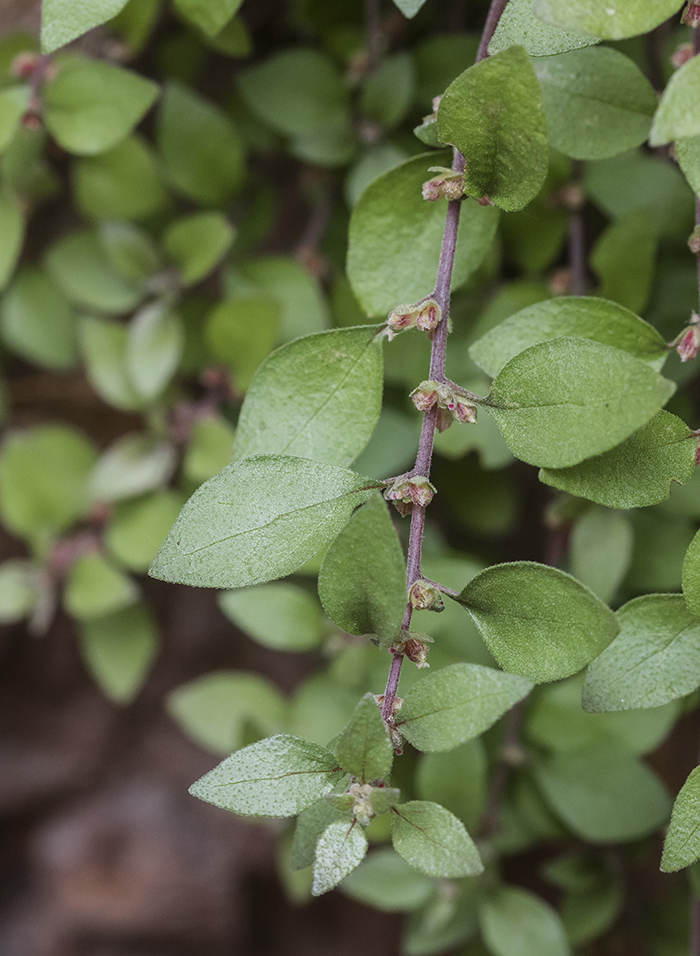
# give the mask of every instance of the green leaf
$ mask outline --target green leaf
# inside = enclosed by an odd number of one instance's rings
[[[700,617],[700,534],[696,534],[686,554],[683,565],[683,594],[688,608],[695,617]]]
[[[353,207],[369,184],[381,175],[397,166],[408,158],[406,152],[390,143],[379,143],[367,148],[355,163],[349,172],[345,182],[345,193],[349,206]],[[362,312],[355,300],[350,306],[354,314],[354,321],[338,321],[338,325],[353,325],[363,321]],[[336,279],[336,290],[339,282],[343,285],[346,281],[344,276]],[[352,292],[348,290],[350,298],[354,299]]]
[[[652,594],[633,599],[617,611],[620,633],[604,652],[589,665],[583,690],[583,706],[587,711],[604,712],[656,707],[689,694],[700,685],[700,623],[688,610],[681,596]]]
[[[538,683],[559,679],[574,674],[604,650],[618,633],[619,628],[614,613],[584,586],[563,571],[533,562],[522,561],[492,566],[473,578],[456,599],[470,613],[492,654],[502,667],[515,674],[520,674]]]
[[[559,55],[534,59],[533,66],[542,87],[550,144],[564,154],[580,160],[602,159],[617,155],[642,143],[647,139],[658,100],[651,85],[632,60],[616,50],[604,47],[591,47]]]
[[[263,646],[284,651],[306,651],[317,647],[322,641],[325,631],[324,621],[318,601],[305,589],[286,581],[247,589],[224,592],[218,596],[218,605],[230,621]]]
[[[224,215],[214,212],[204,212],[182,217],[170,225],[163,238],[164,248],[179,268],[183,284],[189,285],[199,281],[212,271],[229,249],[234,237],[234,229]]]
[[[99,554],[91,553],[79,557],[73,565],[67,577],[64,596],[65,608],[69,614],[81,620],[95,618],[118,611],[135,603],[139,596],[138,587],[130,578]]]
[[[690,865],[700,858],[700,767],[696,767],[687,778],[674,803],[671,820],[664,844],[661,868],[662,872],[674,872]]]
[[[13,533],[34,540],[44,541],[65,531],[76,521],[87,516],[91,506],[88,490],[88,476],[97,458],[97,453],[91,443],[78,430],[62,425],[45,425],[7,434],[0,451],[0,511],[4,525]]]
[[[456,895],[449,897],[438,892],[423,908],[414,911],[408,918],[402,938],[401,951],[407,956],[426,956],[452,949],[469,941],[478,933],[477,906],[480,895],[480,888],[476,881],[462,881],[461,888]]]
[[[0,154],[8,147],[19,127],[20,121],[26,111],[29,104],[30,90],[28,85],[22,85],[8,88],[0,91]]]
[[[570,543],[571,572],[575,578],[588,587],[605,603],[609,603],[614,597],[630,565],[633,547],[633,530],[628,517],[615,511],[599,508],[591,508],[575,524]]]
[[[79,340],[81,353],[86,366],[87,377],[95,391],[109,404],[117,408],[130,411],[143,408],[145,400],[137,391],[128,369],[129,328],[121,322],[95,318],[84,317],[79,327]]]
[[[295,871],[311,866],[314,862],[318,840],[331,823],[342,821],[349,823],[351,816],[350,812],[335,809],[327,799],[323,798],[302,811],[297,819],[290,851],[290,868]],[[338,785],[338,789],[342,789],[349,784],[349,776]]]
[[[432,877],[447,878],[456,878],[479,875],[484,869],[477,849],[463,825],[453,814],[436,804],[426,801],[412,801],[392,808],[391,813],[391,836],[394,849],[403,859],[420,872]]]
[[[302,738],[286,735],[276,735],[244,748],[232,755],[192,785],[189,792],[208,803],[242,815],[273,817],[294,816],[326,794],[344,775],[338,766],[336,757],[328,750]]]
[[[15,623],[29,616],[36,607],[40,599],[41,571],[39,567],[29,561],[21,559],[12,559],[1,562],[0,567],[0,624],[7,624]]]
[[[440,141],[454,145],[463,153],[466,161],[465,192],[477,198],[487,195],[499,207],[507,211],[522,209],[537,195],[545,180],[549,161],[546,120],[541,87],[525,50],[519,46],[510,48],[471,67],[449,85],[443,96],[438,109],[438,136]]]
[[[81,155],[93,155],[112,148],[130,134],[156,100],[158,93],[157,85],[135,73],[102,61],[90,60],[72,55],[60,59],[57,77],[46,84],[43,94],[45,106],[43,116],[47,129],[60,145],[69,152]]]
[[[626,351],[657,369],[668,353],[667,344],[655,328],[621,305],[595,297],[563,296],[530,305],[507,318],[476,341],[469,349],[469,356],[488,374],[495,377],[510,359],[531,346],[563,336],[575,336],[588,339]]]
[[[247,391],[260,364],[270,353],[279,335],[280,308],[277,302],[271,298],[256,296],[235,298],[218,304],[208,315],[205,330],[205,339],[213,356],[231,367],[238,389]],[[266,406],[265,413],[267,420],[270,410]]]
[[[175,8],[192,23],[211,36],[218,34],[233,16],[241,5],[242,0],[174,0]]]
[[[649,139],[651,146],[659,146],[680,139],[694,137],[700,134],[700,111],[697,104],[700,93],[700,64],[694,56],[671,75],[656,112]]]
[[[567,467],[608,450],[622,441],[652,418],[675,391],[675,385],[626,352],[584,338],[562,337],[530,347],[509,361],[495,379],[486,403],[489,412],[496,420],[511,450],[516,456],[529,463],[547,468]]]
[[[260,456],[237,461],[226,467],[219,475],[202,485],[188,501],[149,570],[152,577],[196,586],[228,588],[248,586],[283,577],[295,571],[336,536],[357,506],[367,500],[378,483],[347,470],[305,459],[284,457]]]
[[[414,17],[422,7],[427,0],[394,0],[395,4],[405,17],[410,18]]]
[[[72,0],[42,0],[41,44],[43,53],[51,53],[95,27],[107,22],[119,13],[126,4],[127,0],[82,0],[78,5]]]
[[[489,54],[494,55],[514,45],[522,45],[530,56],[536,57],[555,55],[589,46],[599,42],[598,38],[585,36],[578,33],[569,33],[545,22],[534,15],[533,8],[533,0],[510,0],[499,20],[495,33],[489,44]]]
[[[158,119],[157,141],[165,163],[166,173],[174,188],[185,197],[206,205],[221,205],[238,193],[242,185],[245,172],[243,146],[231,121],[224,112],[180,83],[172,80],[165,89]]]
[[[363,116],[387,129],[391,129],[399,124],[413,104],[415,92],[415,72],[411,56],[405,52],[384,58],[376,70],[368,75],[363,85],[360,106]]]
[[[257,371],[250,386],[239,418],[234,454],[237,459],[262,454],[285,454],[311,458],[331,464],[346,465],[353,461],[368,442],[379,416],[382,394],[382,340],[377,336],[377,326],[363,326],[319,333],[299,339],[275,351]]]
[[[126,356],[127,371],[130,379],[139,395],[145,400],[155,399],[169,383],[179,364],[184,346],[184,330],[180,317],[169,309],[167,303],[157,302],[140,310],[129,323]]]
[[[694,136],[690,138],[678,139],[675,145],[676,157],[681,169],[692,189],[697,194],[700,190],[700,136]]]
[[[379,706],[373,694],[367,692],[358,703],[348,724],[333,743],[333,749],[342,768],[364,784],[377,780],[388,780],[393,762],[394,752]]]
[[[602,455],[594,457],[568,468],[560,469],[541,469],[539,477],[545,484],[613,508],[634,508],[652,505],[669,498],[671,482],[683,484],[694,474],[697,439],[693,432],[678,418],[665,411],[661,411],[645,425],[616,447]]]
[[[435,802],[449,810],[463,821],[468,830],[478,830],[487,799],[488,771],[488,760],[482,740],[477,738],[448,751],[425,754],[420,758],[415,778],[415,793],[418,798]]]
[[[590,256],[591,264],[601,280],[598,292],[601,297],[610,299],[635,312],[642,311],[647,304],[652,287],[657,249],[657,233],[647,210],[641,209],[630,213],[610,225],[598,240]]]
[[[84,214],[97,220],[137,220],[145,218],[162,209],[168,202],[167,194],[162,184],[160,171],[154,154],[146,143],[139,136],[129,136],[112,149],[93,156],[85,156],[75,162],[73,169],[73,181],[76,203]]]
[[[422,200],[421,184],[429,178],[428,165],[449,164],[452,158],[448,152],[434,152],[413,158],[380,176],[369,185],[354,208],[350,222],[347,273],[354,292],[368,316],[384,315],[400,304],[414,302],[429,294],[434,285],[446,215],[446,204]],[[479,266],[488,252],[496,232],[499,212],[493,207],[465,201],[462,205],[452,288],[458,288]]]
[[[143,684],[158,650],[158,632],[149,608],[140,603],[108,615],[81,622],[79,630],[80,647],[82,655],[90,671],[107,697],[116,703],[127,704],[134,698]]]
[[[330,547],[324,558],[318,579],[319,596],[328,616],[343,630],[353,635],[378,634],[385,642],[391,642],[400,627],[406,605],[406,570],[403,552],[386,503],[380,495],[373,495],[367,503],[355,513]]]
[[[101,456],[90,477],[90,491],[94,501],[111,502],[139,495],[159,488],[167,483],[172,475],[176,464],[175,453],[171,443],[140,433],[129,433],[121,437]]]
[[[278,53],[265,61],[246,70],[238,76],[238,89],[245,104],[254,114],[274,129],[287,136],[303,136],[345,126],[349,123],[349,96],[347,87],[334,63],[326,54],[310,49],[298,49]]]
[[[382,912],[410,912],[426,903],[433,896],[434,884],[432,880],[411,867],[390,848],[377,850],[369,855],[354,872],[344,879],[340,887],[343,893]]]
[[[367,840],[361,827],[354,819],[350,821],[339,821],[330,824],[322,834],[317,842],[313,873],[312,896],[319,896],[331,890],[359,865],[367,851]]]
[[[548,903],[529,891],[518,887],[502,886],[484,900],[479,909],[479,918],[483,937],[492,956],[567,956],[571,954],[564,927],[558,914]]]
[[[193,425],[183,463],[183,471],[186,479],[197,485],[214,476],[231,461],[235,430],[226,419],[217,415],[209,414],[197,420]]]
[[[401,709],[396,718],[396,725],[409,742],[422,751],[447,751],[482,734],[515,704],[529,693],[533,685],[525,678],[470,663],[455,663],[423,678],[408,691]]]
[[[103,250],[110,264],[120,275],[137,282],[150,280],[162,266],[161,255],[150,235],[133,224],[122,221],[109,221],[98,224],[98,235]]]
[[[17,275],[7,290],[0,304],[0,328],[3,339],[9,348],[30,361],[51,369],[63,370],[72,367],[76,360],[76,345],[75,316],[60,288],[43,271],[27,265]]]
[[[112,556],[126,569],[139,573],[145,573],[176,518],[184,502],[183,497],[178,492],[165,490],[135,501],[125,502],[115,505],[105,530],[105,545]]]
[[[107,257],[96,230],[81,230],[62,238],[50,248],[45,260],[47,270],[69,300],[80,306],[102,312],[123,313],[132,310],[142,299],[144,292],[142,284],[126,278],[114,268]]]
[[[671,806],[669,795],[661,782],[645,763],[625,749],[613,746],[600,746],[538,759],[533,768],[539,787],[551,807],[575,835],[594,843],[633,842],[652,833],[667,820]]]
[[[586,0],[573,4],[568,0],[535,0],[534,12],[545,21],[557,26],[577,32],[611,40],[619,40],[649,32],[677,12],[680,6],[678,0],[627,0],[612,7],[609,0]]]
[[[223,670],[207,674],[178,687],[167,698],[167,711],[184,732],[202,746],[217,754],[227,755],[241,747],[250,727],[261,736],[277,733],[284,725],[285,705],[276,687],[267,680],[255,674],[229,670]]]
[[[26,224],[23,208],[19,199],[7,189],[0,189],[0,289],[4,289],[10,281],[22,249],[24,241]]]

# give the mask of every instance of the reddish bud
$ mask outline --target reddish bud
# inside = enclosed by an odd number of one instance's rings
[[[700,28],[700,3],[689,2],[682,15],[681,22],[694,29]]]
[[[676,350],[680,357],[682,362],[684,362],[695,359],[700,349],[700,327],[696,324],[687,327],[679,338],[676,345]]]
[[[429,167],[428,171],[439,173],[431,179],[423,183],[422,190],[422,195],[425,200],[434,201],[444,198],[451,200],[460,199],[464,194],[464,174],[445,167]]]
[[[460,423],[476,423],[477,419],[477,407],[464,401],[461,400],[457,402],[453,411],[453,418]]]
[[[439,396],[438,390],[439,386],[438,382],[426,381],[420,384],[410,395],[414,405],[419,411],[426,412],[438,402]]]
[[[438,612],[443,611],[445,606],[438,588],[426,580],[420,579],[411,586],[409,593],[409,600],[413,608],[419,609],[432,610]]]
[[[42,127],[42,121],[40,116],[33,112],[27,112],[22,117],[21,122],[21,126],[26,129],[33,131],[39,131]]]
[[[403,516],[411,513],[414,505],[425,507],[430,503],[436,490],[427,478],[422,476],[407,478],[401,478],[394,480],[384,492],[385,499],[393,502],[399,513]]]
[[[442,311],[439,306],[434,300],[430,299],[421,309],[418,314],[416,320],[416,324],[417,328],[423,331],[432,331],[436,329],[440,322],[442,315]]]
[[[678,69],[691,59],[693,58],[694,54],[692,44],[688,43],[684,43],[674,52],[671,58],[671,62],[674,68]]]
[[[13,60],[10,71],[14,76],[23,79],[27,79],[32,77],[40,64],[41,58],[39,54],[27,51],[19,54]]]
[[[450,411],[439,407],[436,420],[436,429],[441,433],[447,430],[452,424],[454,420]]]

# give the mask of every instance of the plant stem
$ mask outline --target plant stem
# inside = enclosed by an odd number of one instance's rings
[[[447,340],[449,324],[450,290],[457,240],[462,200],[448,201],[445,224],[435,285],[432,296],[442,310],[442,320],[435,331],[432,341],[429,378],[433,381],[445,382],[445,367]],[[412,512],[407,558],[407,592],[421,576],[422,547],[425,521],[425,508],[415,505]],[[411,474],[429,478],[431,467],[438,408],[434,407],[424,414],[415,466]],[[389,725],[392,721],[404,654],[396,653],[393,657],[382,703],[382,717]],[[477,63],[488,57],[488,45],[495,31],[508,0],[492,0],[476,58]],[[452,168],[459,173],[465,170],[465,158],[455,147]],[[401,626],[403,631],[409,631],[414,607],[408,601]]]

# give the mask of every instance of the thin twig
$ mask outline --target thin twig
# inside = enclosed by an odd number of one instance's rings
[[[455,200],[448,203],[435,287],[432,296],[442,310],[442,319],[435,332],[432,341],[429,378],[433,381],[445,381],[445,365],[450,303],[450,293],[462,200]],[[426,509],[415,504],[412,512],[407,559],[407,591],[421,576],[421,561]],[[432,407],[424,416],[415,467],[411,474],[428,478],[430,474],[437,417],[437,407]],[[387,724],[392,722],[404,654],[396,653],[393,657],[382,704],[382,715]],[[508,0],[492,0],[476,58],[477,63],[488,57],[488,46]],[[452,169],[462,173],[465,168],[465,157],[455,148]],[[408,632],[411,623],[413,608],[411,603],[407,602],[401,629]]]

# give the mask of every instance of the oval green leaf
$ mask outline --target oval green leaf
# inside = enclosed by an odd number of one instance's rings
[[[690,865],[700,858],[700,767],[696,767],[687,778],[675,801],[668,831],[664,845],[661,867],[662,872],[673,872]]]
[[[456,878],[479,875],[484,869],[477,849],[460,820],[442,807],[429,801],[412,801],[391,808],[391,836],[394,849],[403,859],[420,872],[432,877],[445,878]]]

